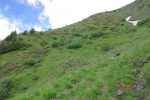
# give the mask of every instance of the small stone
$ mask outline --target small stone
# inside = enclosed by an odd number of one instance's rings
[[[136,90],[141,90],[143,87],[144,86],[140,83],[136,83]]]
[[[114,59],[115,58],[121,55],[121,53],[119,52],[114,52],[113,55]]]
[[[138,74],[141,72],[140,69],[137,69],[136,72]]]
[[[77,86],[77,84],[73,83],[72,86],[74,88],[78,87]]]
[[[118,95],[119,96],[123,94],[123,90],[119,89],[116,91],[117,96]]]

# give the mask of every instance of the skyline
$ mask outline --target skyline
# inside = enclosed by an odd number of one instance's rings
[[[91,0],[61,0],[63,1],[57,0],[1,0],[0,7],[0,39],[3,39],[13,31],[16,30],[17,32],[21,32],[25,30],[30,30],[31,28],[35,28],[35,30],[39,31],[43,31],[48,29],[50,28],[54,29],[58,28],[77,22],[86,18],[93,14],[103,12],[117,9],[130,3],[134,1],[135,0],[122,0],[124,1],[116,0],[95,0],[95,2],[94,2]]]

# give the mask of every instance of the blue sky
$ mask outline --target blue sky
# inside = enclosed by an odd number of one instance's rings
[[[1,0],[0,3],[0,14],[4,15],[5,16],[10,20],[14,20],[15,19],[20,21],[26,25],[20,28],[23,28],[20,30],[30,29],[31,26],[38,25],[42,26],[43,29],[50,27],[51,27],[48,22],[47,24],[46,21],[41,23],[38,18],[39,15],[43,8],[43,5],[39,4],[38,7],[35,7],[30,5],[26,2],[22,1],[21,3],[21,0]],[[45,27],[41,24],[45,23],[48,26],[46,27]],[[25,26],[27,25],[30,27]]]
[[[2,39],[6,37],[11,31],[16,30],[19,32],[21,32],[25,30],[30,30],[31,28],[35,28],[36,31],[46,30],[50,28],[54,28],[53,29],[65,26],[79,21],[93,14],[101,12],[108,11],[120,8],[121,7],[134,1],[135,0],[0,0],[0,39]]]

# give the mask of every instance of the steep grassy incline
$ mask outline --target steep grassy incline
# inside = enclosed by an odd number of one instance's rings
[[[149,18],[144,19],[137,24],[139,25],[135,27],[131,24],[125,21],[125,17],[124,17],[117,11],[112,12],[102,13],[93,15],[86,19],[77,23],[58,29],[54,30],[50,30],[46,32],[37,32],[33,30],[26,32],[26,31],[18,35],[14,32],[4,40],[0,42],[0,100],[71,100],[115,100],[150,100],[150,66],[150,22]],[[138,0],[135,2],[139,2]]]
[[[147,70],[149,70],[150,51],[150,31],[149,27],[145,22],[139,26],[135,27],[130,24],[126,22],[118,15],[114,13],[105,13],[101,15],[94,15],[89,18],[84,20],[81,22],[59,29],[46,32],[25,32],[17,36],[18,40],[25,42],[29,46],[19,49],[19,50],[1,54],[0,59],[0,66],[1,88],[1,99],[8,98],[5,100],[44,100],[57,99],[66,100],[70,99],[93,100],[98,99],[104,100],[115,99],[119,99],[123,98],[127,100],[131,99],[141,98],[148,99],[150,91],[149,90],[149,79]],[[139,71],[136,67],[141,64],[140,68],[140,74],[137,74]],[[137,75],[143,77],[138,81]],[[141,87],[138,88],[137,82],[140,82]],[[143,64],[142,60],[146,60],[146,63]]]
[[[150,18],[150,0],[136,0],[136,1],[122,8],[121,7],[118,11],[117,9],[118,14],[119,12],[122,16],[123,14],[123,17],[127,18],[128,16],[132,16],[132,20],[141,20],[146,18]]]

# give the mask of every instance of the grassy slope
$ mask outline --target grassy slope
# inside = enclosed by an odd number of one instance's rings
[[[119,9],[120,10],[116,10],[122,15],[123,15],[123,17],[127,18],[128,16],[132,16],[132,19],[135,20],[140,20],[145,18],[149,18],[150,16],[149,12],[150,14],[150,1],[148,0],[136,0],[136,1],[124,7]]]
[[[33,45],[29,48],[24,50],[15,51],[0,55],[0,67],[1,65],[0,74],[0,78],[10,78],[13,82],[13,87],[10,92],[8,100],[43,100],[58,99],[65,100],[72,99],[91,100],[98,99],[104,100],[125,98],[123,99],[128,100],[132,100],[136,99],[136,89],[131,86],[136,80],[136,68],[134,64],[130,64],[130,62],[137,62],[140,57],[145,57],[150,56],[150,30],[148,27],[142,26],[133,27],[132,25],[124,21],[120,16],[114,12],[110,13],[97,14],[90,17],[78,23],[59,29],[50,31],[51,32],[39,33],[37,32],[33,35],[19,35],[20,38],[29,43]],[[71,41],[80,42],[83,48],[75,49],[67,49],[66,47]],[[52,42],[59,40],[64,44],[56,48],[51,47]],[[146,94],[150,92],[147,87],[141,90],[141,94],[145,99],[149,97]],[[98,32],[102,32],[105,34],[103,36],[95,38],[89,38],[92,34]],[[149,68],[150,63],[146,63],[141,70],[142,74],[146,73]],[[32,60],[36,61],[36,65],[30,66],[26,65],[25,62],[32,59]],[[119,88],[125,92],[121,96],[117,96],[116,92]],[[113,59],[113,52],[120,52],[121,55]],[[39,78],[36,80],[32,79],[35,77]]]

